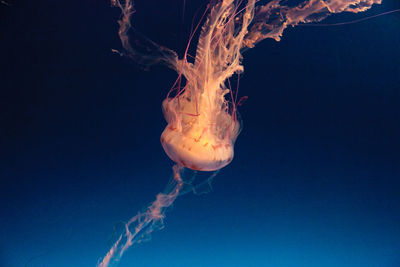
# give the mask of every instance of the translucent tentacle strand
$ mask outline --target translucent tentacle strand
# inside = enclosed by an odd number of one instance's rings
[[[123,234],[121,234],[117,240],[107,253],[105,257],[98,263],[97,267],[105,267],[112,266],[118,262],[129,247],[133,245],[138,244],[149,239],[152,232],[163,228],[163,222],[166,210],[172,205],[180,193],[181,190],[184,183],[181,176],[181,172],[184,166],[175,165],[173,168],[173,176],[163,192],[158,194],[155,201],[154,201],[147,207],[145,212],[140,212],[129,220],[125,225],[125,230]]]

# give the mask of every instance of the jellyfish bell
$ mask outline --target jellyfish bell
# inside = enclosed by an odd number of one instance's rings
[[[171,127],[167,127],[163,132],[161,138],[161,142],[164,149],[169,158],[175,162],[193,170],[206,171],[214,171],[222,168],[229,164],[232,160],[234,155],[233,144],[229,142],[223,142],[226,140],[219,140],[211,135],[207,135],[197,138],[195,135],[185,134]]]
[[[201,171],[214,171],[222,168],[229,164],[232,160],[234,155],[234,143],[239,132],[240,128],[240,124],[235,113],[230,113],[228,103],[224,98],[224,94],[230,91],[220,85],[216,87],[206,90],[198,94],[197,88],[192,88],[188,85],[183,95],[173,98],[167,98],[163,103],[163,109],[165,117],[168,123],[161,136],[161,142],[164,149],[169,158],[175,162],[188,168]]]

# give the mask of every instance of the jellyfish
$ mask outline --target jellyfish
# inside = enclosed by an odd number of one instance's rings
[[[194,185],[194,179],[182,175],[184,168],[200,171],[217,171],[230,163],[234,155],[234,144],[241,129],[241,124],[238,118],[237,107],[240,102],[230,86],[229,78],[244,71],[242,63],[242,54],[245,50],[253,48],[259,42],[268,38],[279,41],[287,27],[319,22],[334,13],[349,12],[356,13],[368,10],[374,4],[380,4],[382,0],[312,0],[296,1],[291,5],[286,0],[271,0],[264,4],[257,0],[210,0],[202,17],[203,25],[196,27],[194,31],[200,30],[195,57],[188,56],[188,48],[194,37],[194,32],[190,35],[188,45],[183,57],[179,58],[175,51],[157,44],[135,31],[131,26],[131,17],[134,12],[134,3],[130,0],[123,2],[112,0],[112,4],[122,10],[119,32],[123,51],[113,51],[130,58],[140,66],[148,68],[156,64],[163,64],[177,72],[178,77],[162,104],[164,115],[167,125],[161,135],[161,144],[166,154],[174,162],[173,175],[164,191],[158,195],[154,201],[125,224],[124,230],[103,259],[97,265],[101,267],[106,267],[117,263],[129,247],[147,240],[153,231],[162,228],[166,210],[173,204],[177,197],[191,191],[206,183],[210,183],[215,176],[216,172],[203,182]]]

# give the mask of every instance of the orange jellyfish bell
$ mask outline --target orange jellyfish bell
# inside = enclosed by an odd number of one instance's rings
[[[161,143],[167,155],[175,162],[193,170],[208,171],[214,171],[223,168],[232,161],[234,154],[234,142],[238,134],[240,128],[240,124],[234,115],[229,114],[223,95],[226,90],[212,88],[221,96],[208,99],[210,95],[206,91],[193,98],[187,96],[196,90],[187,88],[185,92],[182,96],[170,99],[166,99],[163,104],[164,113],[168,124],[161,136]]]
[[[208,134],[203,136],[197,137],[194,135],[186,135],[179,131],[168,126],[164,131],[161,137],[161,141],[166,154],[175,162],[193,170],[206,171],[212,171],[220,169],[230,163],[233,158],[234,152],[233,145],[228,142],[223,142],[223,140],[219,140]]]

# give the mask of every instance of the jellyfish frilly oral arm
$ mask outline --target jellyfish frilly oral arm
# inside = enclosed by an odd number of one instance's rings
[[[248,25],[244,19],[242,30],[246,31],[246,35],[242,40],[240,47],[252,48],[257,43],[267,38],[271,38],[279,41],[285,29],[289,26],[295,26],[301,23],[319,22],[331,14],[343,12],[349,12],[356,13],[365,11],[371,8],[373,4],[381,4],[382,0],[313,0],[305,1],[295,6],[285,6],[282,0],[273,0],[264,5],[256,5],[256,0],[249,0],[246,6],[247,9],[251,9],[254,14],[247,12],[245,13],[250,19]],[[133,48],[129,41],[128,32],[132,29],[131,24],[131,16],[135,12],[133,0],[128,0],[121,2],[118,0],[111,0],[111,4],[120,8],[122,12],[121,19],[118,21],[120,25],[119,34],[125,52],[120,53],[131,58],[138,64],[146,68],[158,64],[164,64],[180,73],[190,73],[191,64],[187,62],[185,58],[179,60],[175,51],[159,45],[147,38],[141,35],[140,36],[146,44],[146,53],[140,52],[137,47]],[[210,3],[214,7],[219,4],[227,6],[232,5],[233,0],[223,0]],[[207,20],[211,20],[218,17],[210,15]]]
[[[279,41],[285,29],[289,26],[295,26],[301,23],[309,23],[318,22],[335,13],[347,12],[356,13],[365,11],[371,8],[375,4],[381,4],[382,0],[315,0],[305,1],[296,6],[290,6],[281,5],[282,0],[273,0],[264,5],[256,7],[253,22],[243,43],[243,47],[251,48],[264,39],[271,38]]]

